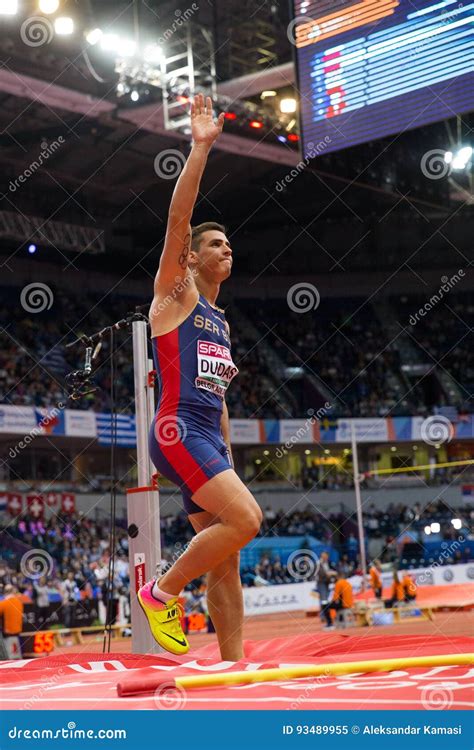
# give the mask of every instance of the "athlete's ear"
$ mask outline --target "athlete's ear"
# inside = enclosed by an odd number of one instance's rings
[[[198,254],[194,250],[190,250],[188,258],[188,265],[191,266],[196,266],[198,263]]]

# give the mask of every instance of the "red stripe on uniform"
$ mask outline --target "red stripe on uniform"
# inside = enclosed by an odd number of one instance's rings
[[[159,363],[162,394],[160,405],[155,421],[155,425],[161,418],[166,419],[166,433],[173,434],[173,421],[176,426],[177,435],[181,433],[177,415],[180,396],[181,370],[181,362],[179,342],[179,330],[175,329],[166,335],[155,338],[157,357]],[[177,474],[182,477],[192,492],[196,491],[209,479],[186,448],[181,440],[171,445],[167,445],[159,440],[155,430],[155,436],[164,455]]]

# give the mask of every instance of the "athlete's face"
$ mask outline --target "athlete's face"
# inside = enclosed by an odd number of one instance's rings
[[[216,230],[208,230],[201,235],[199,250],[194,255],[194,265],[200,274],[215,281],[222,282],[230,276],[232,265],[232,252],[229,240],[223,232]]]

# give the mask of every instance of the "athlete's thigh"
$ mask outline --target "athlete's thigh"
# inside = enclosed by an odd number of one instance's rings
[[[192,495],[192,500],[204,510],[217,517],[222,523],[231,522],[241,514],[245,515],[254,514],[260,517],[261,513],[260,508],[252,495],[233,469],[229,469],[219,473],[207,482]]]

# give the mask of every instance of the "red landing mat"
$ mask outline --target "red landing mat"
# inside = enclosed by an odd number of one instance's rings
[[[338,677],[306,678],[290,681],[202,689],[185,692],[176,689],[138,698],[118,698],[117,683],[129,677],[146,677],[158,670],[171,676],[216,671],[251,670],[305,663],[336,662],[474,652],[474,638],[435,636],[353,636],[336,633],[245,642],[245,659],[237,663],[220,662],[216,645],[212,644],[181,657],[166,654],[157,656],[118,654],[105,655],[77,653],[20,662],[0,662],[0,706],[4,709],[120,709],[280,709],[341,708],[358,710],[365,709],[464,709],[473,706],[474,669],[464,666],[400,670],[387,673],[347,675]]]

